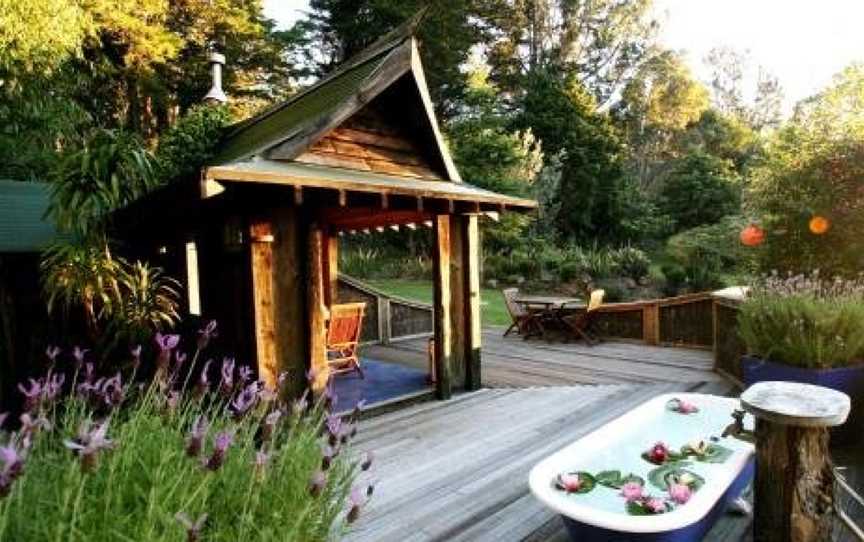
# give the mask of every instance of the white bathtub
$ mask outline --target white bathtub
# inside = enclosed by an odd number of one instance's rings
[[[631,472],[645,478],[647,489],[658,496],[662,493],[647,482],[647,473],[657,466],[641,459],[641,453],[657,441],[665,441],[673,450],[693,440],[720,436],[726,426],[733,422],[731,412],[739,406],[739,400],[710,395],[681,393],[662,395],[635,407],[629,412],[543,460],[532,469],[529,480],[531,490],[539,500],[562,515],[573,539],[583,541],[637,540],[678,541],[700,540],[731,500],[737,498],[753,477],[753,444],[732,437],[720,438],[716,443],[732,450],[732,455],[721,464],[693,462],[687,468],[701,475],[706,483],[684,504],[664,514],[638,516],[627,513],[624,499],[617,494],[617,490],[598,485],[588,494],[568,494],[555,488],[554,481],[559,473],[574,471],[620,470],[624,473]],[[667,403],[674,398],[686,399],[700,407],[699,413],[686,415],[668,410]],[[745,426],[752,430],[752,417],[745,418]]]

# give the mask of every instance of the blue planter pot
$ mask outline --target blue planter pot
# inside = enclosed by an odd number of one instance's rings
[[[864,440],[864,364],[848,367],[825,369],[810,369],[785,365],[751,356],[743,356],[741,360],[742,375],[744,383],[747,387],[755,383],[765,381],[790,381],[818,385],[846,393],[851,399],[851,409],[849,417],[845,425],[832,429],[832,441],[839,444],[849,444]]]

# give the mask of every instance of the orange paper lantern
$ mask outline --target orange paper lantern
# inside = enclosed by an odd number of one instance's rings
[[[740,234],[740,239],[743,245],[750,247],[760,245],[764,240],[765,234],[763,229],[756,225],[751,224],[742,230]]]
[[[809,228],[811,232],[817,235],[821,235],[825,233],[829,230],[830,226],[830,222],[827,218],[817,215],[811,218],[809,222]]]

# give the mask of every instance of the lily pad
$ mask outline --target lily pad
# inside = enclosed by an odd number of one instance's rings
[[[641,458],[650,463],[657,465],[661,465],[670,464],[681,461],[681,460],[686,458],[685,454],[676,452],[672,450],[667,451],[667,456],[665,460],[661,462],[659,462],[653,459],[650,454],[650,450],[642,453]]]
[[[584,471],[574,471],[566,473],[568,475],[573,475],[578,476],[580,483],[579,488],[574,491],[567,491],[564,485],[561,480],[562,475],[559,474],[554,481],[556,488],[560,490],[565,491],[569,494],[584,494],[593,490],[597,483],[595,477],[589,473]]]
[[[697,477],[700,482],[699,487],[704,483],[704,479],[685,468],[692,464],[683,460],[675,463],[668,463],[651,470],[648,474],[648,481],[655,487],[664,491],[668,490],[669,481],[668,479],[670,475],[674,475],[678,476],[686,472],[692,476]],[[692,489],[698,489],[696,486]]]
[[[623,477],[620,470],[599,471],[595,476],[597,483],[604,486],[615,489],[620,489],[625,483],[635,482],[642,486],[645,486],[645,480],[631,472]]]

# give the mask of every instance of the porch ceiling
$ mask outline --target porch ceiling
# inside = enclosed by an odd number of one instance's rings
[[[208,167],[205,173],[206,182],[249,183],[280,185],[302,188],[330,189],[342,192],[354,192],[413,197],[424,199],[436,199],[480,204],[487,208],[512,208],[518,210],[528,210],[538,207],[535,201],[496,193],[462,182],[440,181],[412,178],[287,161],[258,159],[244,162]],[[205,190],[205,197],[214,193],[212,186]]]

